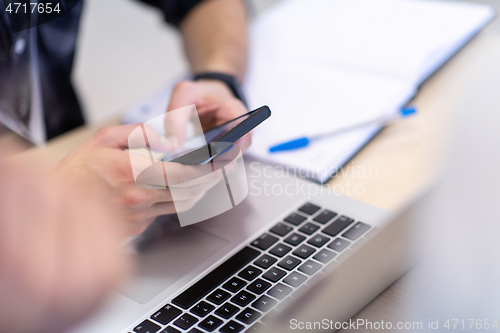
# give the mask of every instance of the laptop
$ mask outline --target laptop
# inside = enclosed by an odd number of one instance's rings
[[[197,224],[181,228],[175,215],[160,217],[129,248],[136,253],[137,268],[131,279],[114,293],[97,315],[73,330],[73,332],[132,332],[143,333],[164,332],[223,332],[292,331],[292,320],[303,322],[328,318],[335,322],[341,322],[351,317],[411,267],[414,261],[409,244],[409,224],[404,220],[397,219],[389,212],[333,192],[322,186],[294,177],[284,175],[281,171],[252,160],[246,159],[249,193],[246,199],[234,208],[218,216]]]

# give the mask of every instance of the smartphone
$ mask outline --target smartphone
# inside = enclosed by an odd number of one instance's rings
[[[204,137],[206,144],[187,153],[182,153],[180,155],[173,155],[160,159],[164,161],[179,163],[185,165],[203,165],[208,163],[217,156],[229,150],[233,147],[234,143],[263,122],[272,115],[268,106],[263,106],[209,130],[199,135]]]

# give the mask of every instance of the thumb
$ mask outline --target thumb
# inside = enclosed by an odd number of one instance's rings
[[[141,136],[143,139],[142,131],[139,124],[131,124],[129,125],[122,125],[118,126],[108,127],[101,129],[95,134],[93,138],[97,143],[98,145],[109,148],[126,149],[129,145],[129,140],[136,143],[134,145],[139,145],[140,140]],[[130,135],[132,137],[129,139]]]
[[[196,111],[196,105],[199,105],[203,95],[194,82],[190,81],[183,81],[176,85],[172,93],[170,101],[167,110],[167,116],[165,125],[167,136],[170,134],[176,137],[180,146],[182,145],[185,139],[187,125],[191,117]]]
[[[183,145],[185,140],[186,136],[187,127],[192,115],[196,113],[196,108],[194,104],[167,111],[165,118],[165,132],[166,138],[173,142],[177,144],[177,148]]]
[[[129,125],[124,125],[109,127],[102,129],[94,136],[99,145],[110,148],[122,149],[147,148],[157,151],[169,151],[173,150],[176,143],[160,135],[153,130],[153,128],[146,124],[131,124]]]

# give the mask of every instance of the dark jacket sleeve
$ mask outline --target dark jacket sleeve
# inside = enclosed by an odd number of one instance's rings
[[[167,22],[178,28],[184,18],[189,12],[193,8],[204,0],[139,0],[142,2],[153,6],[158,8],[162,11]]]

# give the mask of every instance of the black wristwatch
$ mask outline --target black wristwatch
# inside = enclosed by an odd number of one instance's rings
[[[226,84],[236,98],[238,98],[245,106],[248,110],[248,105],[245,97],[241,88],[241,86],[237,78],[234,76],[218,72],[203,72],[205,73],[196,74],[193,79],[196,81],[201,79],[216,80],[220,81]]]

